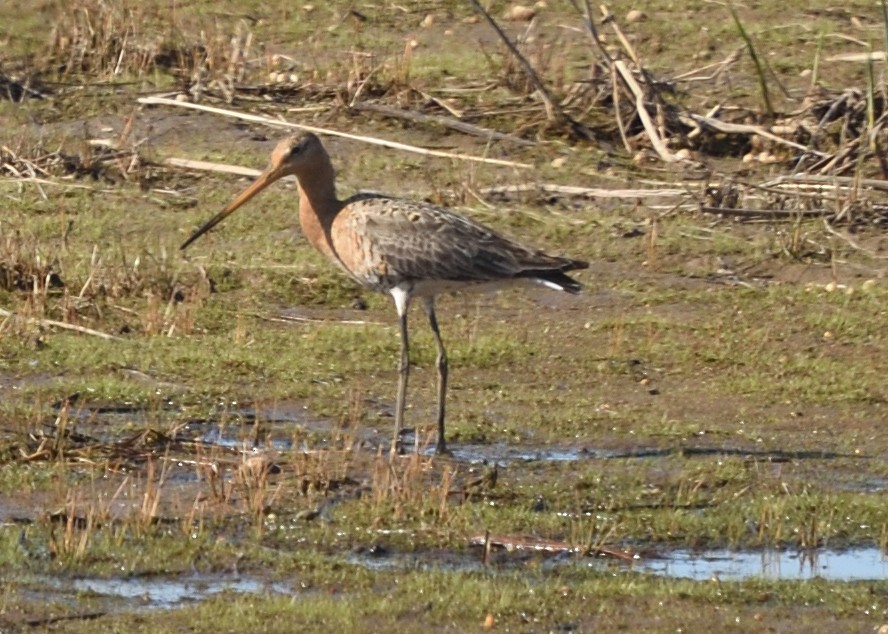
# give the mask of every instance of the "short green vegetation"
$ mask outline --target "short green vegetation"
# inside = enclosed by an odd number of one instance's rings
[[[506,20],[510,3],[485,2],[565,108],[595,133],[584,141],[550,118],[524,72],[468,3],[265,3],[49,2],[27,9],[0,0],[0,332],[0,630],[72,632],[723,631],[871,631],[888,622],[885,581],[846,581],[801,560],[801,574],[700,580],[653,574],[644,562],[670,560],[676,551],[729,550],[807,554],[888,548],[886,382],[888,281],[884,256],[883,144],[881,87],[865,97],[865,63],[833,61],[831,56],[884,48],[883,13],[870,2],[734,6],[748,43],[725,7],[709,2],[641,2],[614,15],[627,44],[596,14],[602,47],[591,44],[581,15],[567,3],[537,3],[535,23]],[[138,105],[139,96],[158,94],[432,149],[532,164],[533,170],[410,154],[333,136],[325,140],[339,172],[341,195],[368,189],[445,204],[545,250],[591,261],[578,298],[536,289],[441,297],[438,314],[451,363],[447,430],[454,456],[388,456],[397,377],[398,337],[391,300],[358,288],[309,244],[299,231],[294,183],[278,183],[182,254],[178,245],[247,183],[245,177],[177,168],[169,158],[262,168],[278,130],[199,111]],[[626,61],[628,44],[660,84],[659,100],[646,96],[672,149],[693,149],[691,162],[659,162],[633,109],[616,123],[613,87],[601,50]],[[789,194],[772,181],[811,167],[793,162],[799,149],[754,135],[697,131],[665,115],[678,112],[712,113],[738,125],[766,126],[837,160],[810,173],[856,181],[817,181],[819,189]],[[424,449],[434,433],[436,350],[421,310],[411,313],[413,360],[407,417]],[[462,134],[435,121],[409,120],[351,107],[363,103],[448,118],[534,142],[532,146]],[[136,587],[139,600],[84,585],[86,579]],[[570,194],[560,186],[622,190],[620,196]],[[764,114],[762,79],[781,119],[773,122]],[[681,190],[648,197],[630,190]],[[842,115],[826,121],[831,103]]]

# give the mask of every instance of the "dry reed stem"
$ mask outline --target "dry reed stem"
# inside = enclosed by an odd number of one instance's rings
[[[24,319],[26,323],[39,325],[45,327],[54,327],[74,331],[83,334],[94,336],[108,340],[117,341],[123,341],[123,339],[113,335],[89,328],[55,320],[19,316],[14,312],[0,308],[0,316],[12,318],[13,317]]]
[[[654,149],[663,161],[671,163],[680,160],[668,149],[659,134],[646,108],[644,93],[640,86],[634,78],[631,71],[623,60],[617,60],[613,64],[634,95],[636,100],[636,110],[641,120],[646,133],[649,138]]]
[[[165,105],[188,108],[197,110],[264,124],[274,127],[282,127],[293,128],[324,135],[341,137],[366,143],[415,153],[423,155],[477,162],[523,169],[532,169],[533,165],[517,162],[428,149],[373,137],[350,134],[331,129],[305,125],[224,109],[159,97],[142,97],[137,102],[147,105]]]
[[[521,53],[492,17],[477,0],[469,0],[475,9],[481,14],[518,62],[531,84],[542,99],[545,106],[548,120],[561,124],[566,124],[574,136],[590,140],[595,138],[593,133],[583,124],[575,120],[563,110],[530,63]]]

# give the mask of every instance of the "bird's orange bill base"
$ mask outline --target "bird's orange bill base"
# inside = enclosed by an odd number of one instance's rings
[[[253,183],[233,200],[220,212],[209,220],[196,231],[181,245],[180,249],[184,250],[199,237],[210,230],[259,193],[284,175],[275,166],[271,166],[261,174],[257,178]]]

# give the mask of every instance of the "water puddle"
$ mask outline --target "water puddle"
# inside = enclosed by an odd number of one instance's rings
[[[635,566],[637,570],[670,577],[703,580],[718,579],[724,581],[733,581],[757,578],[772,580],[803,580],[819,578],[835,581],[879,580],[888,578],[888,559],[880,549],[868,547],[842,550],[792,551],[744,551],[714,550],[697,552],[684,550],[673,551],[663,558],[642,560]]]
[[[228,449],[247,451],[260,449],[280,451],[295,450],[299,451],[316,450],[334,447],[346,446],[365,441],[376,434],[371,430],[342,428],[326,420],[314,419],[304,410],[268,408],[259,413],[253,410],[244,410],[237,412],[229,412],[227,421],[207,420],[189,421],[179,432],[189,436],[191,440]]]
[[[569,462],[587,459],[596,459],[613,457],[613,452],[606,450],[572,446],[561,447],[553,446],[522,447],[503,443],[493,444],[469,444],[451,445],[450,450],[455,460],[471,464],[497,464],[501,466],[506,466],[515,462],[529,462],[533,461],[554,462]],[[430,447],[424,452],[428,455],[434,454],[434,448]]]
[[[492,551],[487,565],[482,560],[479,549],[461,550],[440,549],[407,553],[388,550],[381,546],[373,546],[347,556],[347,563],[377,572],[419,571],[486,572],[492,573],[527,570],[554,571],[569,566],[589,568],[609,574],[644,573],[704,582],[715,580],[727,582],[757,579],[801,581],[819,578],[837,582],[876,580],[888,578],[888,559],[877,547],[795,552],[781,551],[675,550],[660,557],[641,557],[626,561],[612,557],[579,557],[573,552],[546,552],[530,549]],[[170,610],[205,600],[224,593],[292,597],[301,591],[294,582],[271,581],[254,577],[192,574],[178,577],[71,578],[40,576],[29,581],[26,593],[34,600],[57,601],[61,598],[76,608],[84,598],[92,599],[97,607],[104,611],[143,612],[154,610]]]
[[[183,420],[183,409],[170,401],[152,408],[125,403],[101,404],[77,403],[76,398],[66,414],[77,424],[69,428],[69,432],[75,440],[85,443],[114,443],[132,435],[134,430],[174,430],[174,432],[161,432],[162,440],[167,438],[245,452],[261,450],[285,451],[290,450],[319,449],[350,438],[361,431],[344,430],[327,420],[313,418],[305,406],[295,402],[283,402],[270,405],[244,405],[233,403],[220,405],[217,412],[206,418],[194,418]],[[64,405],[62,401],[53,406],[59,412]],[[54,426],[47,426],[47,435],[54,433]]]
[[[267,596],[271,594],[285,596],[293,595],[293,588],[288,584],[247,577],[227,578],[202,575],[191,575],[186,577],[177,578],[143,577],[121,578],[77,578],[73,579],[45,578],[41,582],[58,591],[73,591],[79,594],[84,593],[103,598],[126,601],[125,609],[129,611],[133,608],[133,600],[138,601],[139,610],[173,609],[187,604],[201,601],[222,593],[253,594]]]
[[[694,457],[727,456],[746,458],[768,462],[784,462],[804,460],[827,460],[845,457],[861,458],[858,456],[845,456],[831,452],[809,451],[766,451],[736,447],[683,446],[673,447],[648,447],[642,446],[607,449],[596,447],[569,445],[565,446],[549,445],[511,445],[504,443],[488,444],[453,444],[449,447],[454,459],[469,463],[495,463],[503,467],[514,462],[571,462],[598,459],[637,459],[668,458],[673,456]],[[429,447],[423,452],[431,456],[434,452],[434,447]]]
[[[388,447],[387,425],[362,425],[345,428],[330,420],[313,417],[307,406],[300,401],[282,401],[269,404],[228,402],[219,404],[211,415],[204,418],[184,418],[186,410],[169,399],[147,407],[126,402],[105,404],[89,403],[74,395],[53,405],[57,412],[65,409],[76,425],[68,430],[77,440],[112,443],[137,429],[154,430],[171,429],[175,440],[193,442],[241,452],[262,450],[283,451],[299,451],[360,446],[375,451],[381,445]],[[557,463],[607,459],[703,458],[713,456],[729,456],[774,463],[863,457],[820,451],[765,450],[750,446],[717,446],[678,444],[646,446],[620,443],[615,447],[594,447],[577,444],[514,444],[499,442],[490,444],[470,443],[451,443],[450,448],[454,459],[469,464],[485,463],[503,465],[526,462],[550,462]],[[404,430],[403,443],[406,451],[411,452],[416,430]],[[435,453],[432,445],[423,443],[421,450],[426,456]],[[53,426],[48,426],[48,435],[52,435]]]
[[[377,571],[434,569],[457,572],[487,570],[495,571],[514,570],[535,566],[542,570],[551,570],[569,566],[579,566],[610,571],[638,572],[701,581],[716,579],[723,581],[741,581],[753,579],[780,580],[804,580],[820,578],[839,582],[888,579],[888,558],[877,548],[854,548],[842,550],[796,551],[735,551],[719,549],[705,551],[673,550],[660,556],[636,557],[626,561],[609,556],[580,557],[574,552],[544,552],[538,549],[493,550],[488,567],[483,564],[479,549],[462,552],[448,551],[390,552],[378,546],[348,556],[349,563]]]

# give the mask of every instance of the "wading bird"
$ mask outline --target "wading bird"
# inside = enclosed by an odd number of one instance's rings
[[[412,298],[421,298],[437,345],[437,453],[445,452],[445,399],[448,375],[448,364],[435,313],[435,296],[441,293],[495,287],[524,282],[538,283],[550,288],[576,294],[582,286],[564,272],[587,268],[587,262],[548,255],[539,250],[518,243],[468,218],[425,202],[404,200],[372,194],[359,194],[342,201],[337,198],[335,190],[335,172],[328,154],[316,134],[306,133],[285,138],[273,150],[269,167],[245,190],[188,238],[182,245],[184,249],[268,186],[284,176],[295,175],[298,183],[300,221],[303,232],[314,247],[337,264],[361,286],[392,295],[398,315],[401,343],[394,437],[391,449],[393,454],[399,449],[409,371],[407,312]]]

